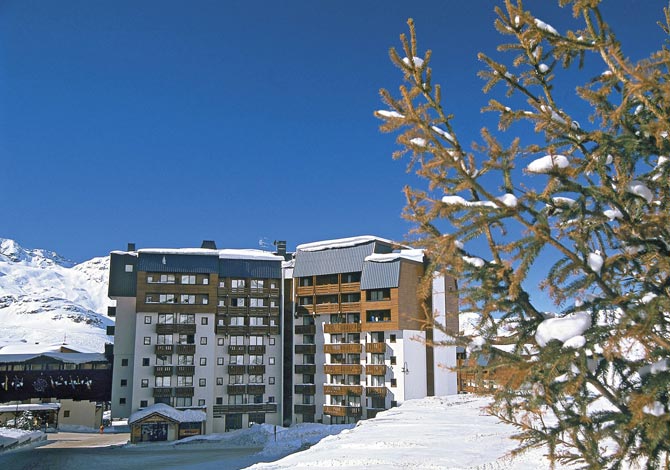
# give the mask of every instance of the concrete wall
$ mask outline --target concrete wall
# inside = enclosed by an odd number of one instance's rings
[[[112,390],[112,418],[128,418],[132,412],[133,388],[133,375],[135,351],[135,338],[137,314],[135,312],[136,301],[135,297],[120,297],[115,299],[117,303],[114,342],[114,356]],[[121,388],[121,380],[127,380],[127,386]],[[120,404],[121,398],[125,398],[126,404]],[[127,366],[122,366],[123,359],[127,360]]]
[[[450,336],[439,328],[435,328],[433,334],[433,340],[436,345],[434,349],[434,359],[433,363],[434,373],[435,395],[437,396],[457,394],[457,373],[448,369],[456,366],[456,346],[440,346],[439,344],[449,340]],[[443,326],[448,331],[454,328],[454,316],[456,320],[456,330],[458,326],[458,297],[456,291],[456,284],[453,278],[436,275],[433,280],[432,297],[432,304],[435,322]]]
[[[61,406],[58,415],[58,423],[59,427],[64,425],[83,426],[97,429],[102,423],[102,408],[96,409],[96,402],[84,401],[76,401],[69,399],[60,400]]]

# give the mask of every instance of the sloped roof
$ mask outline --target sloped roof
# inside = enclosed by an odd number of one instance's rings
[[[206,416],[205,412],[198,410],[178,410],[166,404],[160,403],[155,404],[135,412],[129,418],[128,423],[132,424],[154,414],[158,414],[174,422],[182,423],[185,422],[201,422],[206,420]]]

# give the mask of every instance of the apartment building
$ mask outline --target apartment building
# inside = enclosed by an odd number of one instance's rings
[[[260,250],[217,249],[214,243],[206,241],[200,248],[172,249],[137,249],[130,243],[127,251],[111,252],[109,295],[116,303],[109,313],[115,316],[114,372],[112,390],[112,417],[124,417],[158,403],[166,404],[181,410],[196,409],[206,412],[205,432],[213,433],[246,427],[250,422],[281,424],[282,372],[283,362],[281,330],[283,312],[282,263],[285,257]]]
[[[457,393],[456,373],[447,369],[456,365],[456,347],[432,348],[430,341],[444,339],[445,333],[427,326],[424,303],[437,321],[448,328],[458,329],[458,305],[456,279],[437,275],[433,277],[432,293],[424,299],[418,298],[417,289],[425,267],[424,252],[398,246],[388,240],[372,236],[364,236],[303,244],[298,246],[290,273],[294,279],[293,345],[293,422],[349,423],[371,417],[408,399]]]

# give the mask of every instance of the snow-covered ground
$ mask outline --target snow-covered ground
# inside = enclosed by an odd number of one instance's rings
[[[105,315],[111,302],[107,296],[109,257],[99,257],[76,265],[53,252],[39,249],[24,248],[13,240],[0,238],[0,348],[6,345],[18,343],[33,344],[59,344],[66,343],[77,350],[103,352],[105,342],[110,342],[114,339],[106,335],[106,327],[115,323]]]
[[[515,429],[480,411],[489,399],[468,395],[408,400],[401,406],[379,414],[377,418],[351,425],[329,426],[317,424],[303,424],[275,430],[273,425],[261,425],[225,434],[198,436],[175,442],[129,445],[123,447],[86,449],[49,449],[48,445],[32,452],[15,451],[8,455],[0,455],[0,468],[52,468],[56,458],[71,470],[95,468],[113,468],[117,470],[145,467],[149,468],[232,469],[248,468],[254,470],[301,468],[314,469],[340,468],[353,469],[475,469],[544,470],[550,467],[541,450],[534,450],[514,458],[508,456],[517,443],[510,438]]]

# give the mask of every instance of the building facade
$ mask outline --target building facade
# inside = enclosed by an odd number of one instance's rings
[[[433,348],[430,341],[443,339],[444,332],[431,328],[424,307],[428,308],[435,320],[448,328],[458,327],[458,306],[455,279],[442,276],[434,276],[432,294],[422,300],[417,294],[420,280],[424,274],[424,256],[422,251],[405,249],[378,237],[365,236],[304,244],[297,247],[292,273],[294,284],[293,408],[294,422],[349,423],[374,416],[409,399],[457,393],[456,374],[447,369],[456,365],[456,349],[452,347]]]
[[[245,427],[251,422],[281,424],[282,344],[280,327],[282,320],[282,256],[258,250],[218,250],[210,241],[201,248],[185,249],[142,249],[111,253],[109,296],[116,301],[115,314],[114,376],[112,390],[112,417],[129,417],[132,413],[159,403],[183,410],[202,410],[206,415],[205,430],[215,433]]]

